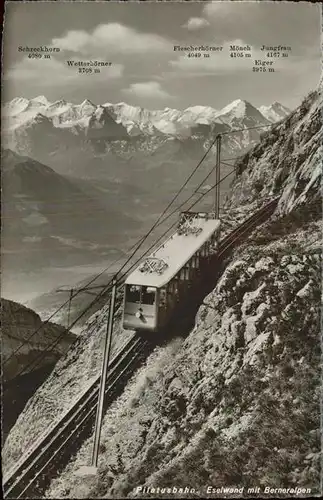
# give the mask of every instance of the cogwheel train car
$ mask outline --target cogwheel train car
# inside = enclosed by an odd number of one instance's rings
[[[147,258],[126,278],[125,285],[123,320],[123,327],[126,329],[156,331],[164,327],[175,313],[178,307],[192,289],[199,281],[203,273],[207,271],[211,256],[215,254],[220,230],[220,221],[216,219],[209,213],[182,212],[177,231],[172,235],[156,250]]]

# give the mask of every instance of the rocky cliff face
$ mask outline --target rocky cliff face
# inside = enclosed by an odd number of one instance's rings
[[[230,206],[237,206],[268,195],[275,196],[280,195],[280,199],[278,211],[283,214],[320,196],[320,188],[323,150],[322,141],[322,93],[312,92],[295,111],[290,114],[287,119],[275,125],[267,133],[263,133],[260,143],[244,156],[241,160],[236,163],[236,179],[233,183],[229,201]]]
[[[1,299],[2,377],[3,382],[2,405],[2,415],[3,437],[5,439],[9,430],[16,420],[26,403],[48,376],[58,359],[63,356],[77,337],[61,326],[50,322],[43,323],[40,318],[33,310],[13,301]]]
[[[259,496],[263,497],[264,488],[307,488],[307,494],[319,495],[320,431],[320,330],[321,208],[318,189],[307,189],[316,169],[316,154],[320,124],[315,123],[317,96],[308,98],[291,121],[282,123],[277,130],[276,140],[269,141],[270,134],[238,165],[237,176],[223,217],[227,231],[275,194],[280,197],[279,207],[271,219],[257,229],[225,262],[223,272],[215,288],[204,300],[197,315],[195,327],[186,338],[174,338],[167,346],[156,348],[144,367],[133,376],[124,393],[107,411],[103,424],[98,476],[84,479],[75,475],[77,469],[91,460],[92,438],[87,441],[59,478],[53,481],[45,498],[117,498],[136,495],[137,487],[190,487],[196,489],[192,496],[206,497],[207,486],[244,488],[259,487]],[[27,447],[26,432],[32,432],[29,442],[40,434],[65,395],[76,396],[80,389],[77,373],[98,374],[99,364],[95,346],[99,345],[99,326],[106,315],[106,309],[93,316],[79,342],[83,354],[70,353],[38,392],[8,438],[4,452],[4,461],[8,468]],[[294,155],[302,154],[297,150],[286,152],[286,139],[301,129],[304,134],[297,139],[307,152],[295,167]],[[275,184],[273,180],[282,166],[279,161],[290,166],[282,181]],[[306,185],[297,193],[299,175],[306,172]],[[257,192],[256,181],[262,174],[263,186]],[[48,396],[59,392],[60,397],[54,400]],[[123,335],[122,330],[117,330],[119,340]],[[95,330],[89,335],[90,323]]]
[[[2,344],[3,368],[3,378],[5,382],[14,378],[26,367],[26,374],[34,369],[34,365],[27,366],[42,354],[41,362],[38,368],[42,367],[48,364],[53,365],[68,349],[76,337],[62,326],[49,322],[43,323],[38,315],[33,310],[11,300],[1,299],[1,322]],[[55,341],[61,337],[58,343],[54,346]],[[53,350],[49,347],[53,345]]]
[[[319,342],[320,320],[320,222],[314,221],[304,226],[292,227],[281,236],[264,245],[260,237],[268,237],[269,226],[264,228],[234,255],[213,292],[205,298],[196,319],[196,326],[185,341],[176,338],[165,348],[157,349],[144,368],[134,378],[121,398],[108,411],[104,422],[100,459],[99,478],[83,480],[74,476],[75,471],[90,460],[92,441],[86,442],[78,456],[47,492],[47,498],[84,498],[132,496],[138,486],[157,487],[190,486],[205,497],[207,485],[218,487],[257,487],[309,488],[312,494],[317,494],[319,485],[320,429],[320,353]]]

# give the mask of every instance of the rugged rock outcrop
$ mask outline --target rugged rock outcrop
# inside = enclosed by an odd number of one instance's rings
[[[322,158],[323,152],[322,137],[322,93],[316,91],[309,94],[299,107],[294,111],[283,121],[273,126],[269,132],[263,133],[260,143],[248,152],[235,166],[237,176],[233,184],[229,202],[230,206],[237,206],[269,195],[274,196],[280,195],[279,208],[280,213],[288,212],[299,205],[320,197],[320,188],[322,169]]]
[[[33,310],[13,301],[1,299],[2,376],[3,383],[2,406],[2,415],[3,437],[5,438],[9,430],[16,420],[28,400],[45,380],[54,367],[57,360],[65,354],[77,337],[61,326],[50,322],[44,323]]]
[[[78,456],[52,485],[46,498],[80,498],[133,496],[138,486],[155,487],[190,486],[205,497],[206,486],[247,488],[257,486],[263,491],[266,486],[288,488],[299,487],[308,488],[312,494],[317,494],[319,485],[320,417],[320,305],[320,221],[292,228],[265,246],[259,235],[267,236],[267,226],[236,252],[214,290],[203,302],[196,319],[196,326],[185,341],[176,339],[165,348],[157,349],[144,368],[135,376],[122,397],[110,408],[105,417],[99,463],[99,478],[80,479],[75,476],[75,471],[90,460],[92,441],[85,443]]]
[[[35,359],[39,361],[41,353],[41,362],[36,364],[38,368],[43,367],[47,364],[53,366],[58,359],[64,354],[75,340],[76,336],[61,326],[53,323],[49,321],[44,323],[37,314],[33,310],[11,300],[1,299],[1,324],[3,367],[2,372],[4,383],[14,378],[23,371],[27,373],[35,369],[35,364],[32,364]]]

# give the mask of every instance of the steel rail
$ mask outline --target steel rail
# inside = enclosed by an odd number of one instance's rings
[[[19,498],[22,493],[26,491],[26,480],[28,483],[28,489],[38,476],[38,472],[45,458],[49,452],[53,456],[52,450],[68,432],[72,434],[70,428],[75,423],[88,421],[92,415],[90,411],[94,412],[97,404],[99,375],[93,383],[80,398],[75,405],[66,412],[63,417],[52,426],[46,434],[41,436],[36,445],[29,451],[28,456],[24,455],[17,465],[9,471],[3,482],[3,487],[5,498]],[[107,384],[106,395],[110,393],[126,370],[137,358],[147,344],[146,340],[134,335],[126,345],[122,351],[116,355],[110,364],[107,379]],[[81,419],[85,415],[85,419]]]
[[[53,453],[51,453],[52,446],[47,449],[47,453],[43,455],[43,461],[40,462],[40,466],[30,480],[15,498],[23,498],[22,495],[27,492],[30,488],[40,476],[42,474],[46,474],[46,469],[47,468],[55,463],[55,459],[59,461],[59,453],[64,451],[69,443],[80,434],[85,426],[94,419],[96,411],[98,396],[98,388],[96,388],[86,406],[81,409],[83,411],[78,411],[75,418],[66,423],[64,431],[60,433],[61,442],[56,439],[52,444],[59,445],[54,447]],[[112,391],[121,379],[135,364],[147,342],[142,342],[139,350],[133,353],[133,357],[123,366],[119,372],[115,371],[114,373],[115,377],[112,381],[108,379],[105,393],[105,397]],[[37,487],[39,494],[39,483]],[[59,472],[57,467],[55,472]]]
[[[217,257],[222,256],[227,250],[231,249],[233,243],[236,243],[239,239],[242,236],[251,229],[256,226],[265,219],[272,214],[276,207],[278,202],[279,196],[273,200],[260,209],[237,228],[231,232],[220,242],[219,249],[217,253]]]

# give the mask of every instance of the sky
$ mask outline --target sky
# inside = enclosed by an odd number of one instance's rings
[[[320,40],[321,36],[320,5],[306,2],[193,2],[125,2],[49,2],[6,2],[4,30],[3,77],[3,99],[8,100],[18,96],[29,98],[44,94],[49,101],[63,99],[76,103],[89,99],[96,104],[123,102],[152,109],[174,108],[181,109],[191,106],[202,105],[220,109],[235,99],[244,99],[256,106],[269,105],[276,100],[293,110],[307,93],[317,86],[320,78],[321,64]],[[67,60],[84,61],[96,60],[111,62],[111,66],[103,67],[99,73],[79,74],[77,68],[68,67]],[[175,46],[198,45],[223,46],[222,52],[212,52],[209,57],[188,57],[189,51],[173,51]],[[28,58],[28,53],[18,51],[19,46],[61,48],[59,53],[51,54],[51,58]],[[291,47],[287,58],[266,59],[266,51],[261,51],[262,45]],[[230,58],[229,46],[234,44],[251,46],[252,58]],[[274,60],[274,72],[253,72],[254,60],[259,57],[266,61]]]

